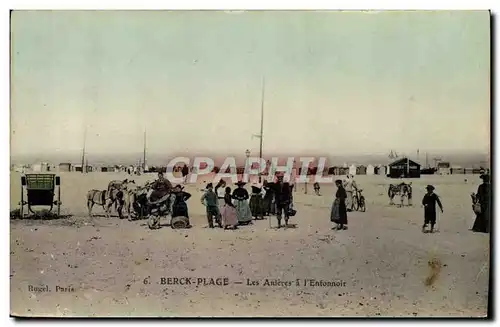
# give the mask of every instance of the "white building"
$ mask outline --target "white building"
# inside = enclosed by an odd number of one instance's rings
[[[375,171],[375,167],[373,165],[369,164],[368,166],[367,164],[366,171],[366,175],[374,175]]]
[[[383,166],[379,166],[378,172],[378,176],[379,175],[385,176],[386,174],[386,167],[382,165]]]
[[[439,162],[437,166],[438,170],[438,174],[441,175],[450,175],[451,173],[451,166],[449,162]]]
[[[355,176],[357,172],[357,168],[356,165],[352,164],[349,168],[349,173],[350,175],[354,175]]]

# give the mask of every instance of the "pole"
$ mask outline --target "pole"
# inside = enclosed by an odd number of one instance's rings
[[[85,156],[86,140],[87,130],[87,126],[85,126],[84,134],[84,138],[82,152],[82,157],[81,161],[82,167],[82,173],[84,173],[86,169],[85,164]]]
[[[264,109],[264,105],[265,85],[265,78],[263,78],[262,91],[261,110],[261,117],[260,136],[260,140],[259,155],[260,161],[262,161],[263,141],[263,125]],[[262,182],[261,173],[259,173],[259,183],[261,183]]]
[[[145,172],[146,164],[146,128],[144,131],[144,140],[143,157],[143,172]]]

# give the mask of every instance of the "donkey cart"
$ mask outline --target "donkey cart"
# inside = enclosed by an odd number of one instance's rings
[[[42,206],[49,207],[48,211],[51,212],[55,204],[57,207],[57,217],[60,217],[60,208],[61,204],[60,197],[60,177],[53,174],[27,174],[21,177],[21,191],[20,212],[20,217],[24,219],[24,206],[27,205],[29,212],[36,215],[36,212],[32,210],[34,206]],[[57,200],[54,200],[55,190],[56,185],[57,187]],[[26,189],[27,201],[24,200],[24,189]]]

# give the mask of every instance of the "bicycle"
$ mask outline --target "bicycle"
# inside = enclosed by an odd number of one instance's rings
[[[364,197],[362,194],[362,189],[356,189],[355,193],[353,196],[353,209],[356,211],[366,212],[366,202]]]

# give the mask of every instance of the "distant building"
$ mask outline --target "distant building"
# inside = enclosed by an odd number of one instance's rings
[[[450,169],[450,174],[465,174],[465,168],[463,168],[459,166],[452,166]]]
[[[50,169],[47,167],[49,167],[48,163],[44,162],[39,162],[41,163],[36,163],[31,166],[33,172],[46,172]]]
[[[361,165],[357,167],[356,171],[358,175],[366,175],[367,173],[367,167],[363,165]]]
[[[420,178],[420,171],[421,165],[413,161],[408,158],[401,158],[389,164],[389,169],[388,176],[392,178],[402,178],[400,177],[409,178]]]
[[[377,175],[386,176],[386,171],[387,171],[385,166],[383,165],[377,165],[379,166],[375,167],[375,174]]]
[[[375,173],[375,167],[373,165],[369,164],[366,168],[366,175],[374,175]]]
[[[357,173],[357,169],[356,165],[352,164],[349,168],[349,174],[352,175],[356,175]]]
[[[71,163],[60,163],[59,166],[59,172],[70,172],[72,167]]]
[[[437,171],[439,175],[447,175],[451,174],[451,166],[449,162],[439,162],[437,165]]]

